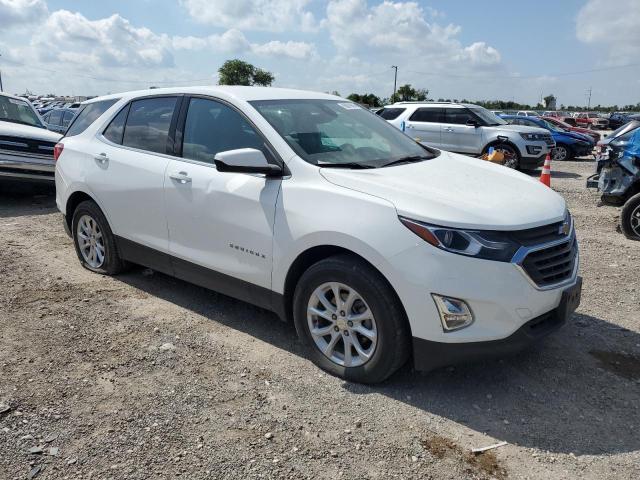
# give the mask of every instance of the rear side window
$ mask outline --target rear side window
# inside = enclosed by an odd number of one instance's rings
[[[78,135],[82,133],[99,117],[118,101],[120,99],[112,99],[108,100],[98,101],[86,105],[80,110],[71,124],[66,134],[67,137]]]
[[[241,114],[225,104],[211,100],[193,97],[190,101],[185,123],[182,156],[185,158],[209,163],[213,163],[215,155],[220,152],[243,148],[252,148],[260,150],[269,158],[269,154],[264,146],[264,142],[262,138]]]
[[[171,123],[177,101],[177,97],[159,97],[132,101],[124,132],[122,145],[157,153],[167,153],[167,147]]]
[[[446,108],[445,113],[446,118],[444,123],[455,124],[459,124],[464,125],[470,120],[478,120],[465,108]]]
[[[125,124],[130,105],[129,104],[119,112],[113,119],[105,130],[103,136],[108,140],[114,143],[118,144],[122,144]]]
[[[52,111],[49,117],[49,124],[56,126],[59,126],[61,122],[62,112],[58,110],[53,110],[55,111]]]
[[[438,123],[442,123],[444,119],[444,109],[440,108],[418,108],[411,116],[409,120],[419,122]]]
[[[381,116],[383,119],[388,120],[394,120],[406,110],[405,108],[383,108],[383,109],[377,112],[377,115]]]
[[[71,122],[73,118],[74,114],[74,112],[69,111],[65,111],[63,115],[62,124],[63,127],[67,127]]]

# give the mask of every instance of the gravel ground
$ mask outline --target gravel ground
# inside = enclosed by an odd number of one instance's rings
[[[640,281],[640,244],[627,240],[617,230],[618,208],[598,207],[598,196],[583,186],[594,162],[578,161],[554,165],[553,187],[565,196],[575,217],[581,247],[584,288],[581,308],[566,326],[537,347],[507,359],[448,368],[427,374],[412,372],[408,366],[382,385],[371,387],[346,383],[321,372],[307,360],[293,329],[268,312],[142,268],[114,278],[95,275],[81,268],[55,209],[52,191],[0,188],[0,479],[112,478],[117,479],[182,478],[301,478],[389,479],[533,478],[640,479]],[[494,444],[500,440],[508,445],[474,457],[469,449]]]

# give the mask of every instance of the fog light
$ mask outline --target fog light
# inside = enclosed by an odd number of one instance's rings
[[[432,294],[432,296],[439,312],[442,325],[445,332],[457,330],[469,326],[474,320],[473,315],[467,303],[462,300],[450,297]]]

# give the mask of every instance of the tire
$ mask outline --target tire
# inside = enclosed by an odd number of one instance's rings
[[[552,159],[555,161],[568,161],[573,159],[574,155],[572,149],[568,146],[564,144],[557,144],[553,151],[553,155]]]
[[[628,239],[633,240],[640,241],[640,192],[630,198],[624,205],[622,209],[620,222],[621,224],[621,229],[623,233]]]
[[[365,262],[352,255],[340,254],[323,260],[311,266],[299,279],[293,298],[294,321],[299,337],[308,348],[311,360],[319,367],[334,375],[350,381],[361,383],[378,383],[389,377],[407,361],[411,351],[410,333],[404,309],[392,288],[380,273]],[[340,287],[340,299],[347,304],[350,291],[358,297],[344,312],[336,308],[335,286]],[[348,349],[351,353],[351,366],[348,367],[347,342],[357,341],[361,350],[369,354],[368,358],[359,354],[355,346],[349,345]],[[346,324],[349,318],[355,318],[359,315],[368,319],[352,325]],[[336,338],[332,351],[326,355],[320,350],[321,346],[327,346]],[[322,307],[318,293],[326,290],[324,298],[332,309]],[[324,335],[312,335],[311,328],[328,330]],[[322,312],[323,316],[313,314],[308,310],[312,307]],[[375,331],[375,342],[369,339]],[[367,332],[369,338],[358,332]]]
[[[506,154],[512,154],[512,160],[508,161],[503,165],[507,167],[513,169],[520,170],[520,155],[518,149],[510,144],[506,143],[498,143],[496,144],[490,144],[483,150],[483,154],[488,152],[489,148],[493,147],[496,151],[501,151]]]
[[[95,202],[87,200],[80,203],[73,213],[71,230],[77,255],[83,267],[94,272],[109,275],[115,275],[125,270],[129,264],[120,258],[114,236],[104,215]],[[81,246],[83,234],[88,238]],[[90,252],[96,252],[95,257]]]

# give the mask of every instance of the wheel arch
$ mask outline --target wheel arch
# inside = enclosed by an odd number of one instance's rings
[[[486,144],[483,149],[482,152],[483,154],[488,152],[489,147],[494,147],[501,144],[506,144],[512,147],[517,153],[520,158],[522,157],[522,152],[521,152],[519,147],[509,139],[506,141],[502,141],[498,139],[494,139]]]
[[[302,251],[291,264],[287,272],[284,283],[283,299],[283,305],[284,321],[293,322],[293,298],[296,286],[300,278],[308,268],[320,261],[333,256],[342,254],[352,256],[365,263],[379,273],[381,277],[386,283],[399,304],[402,310],[408,331],[411,335],[411,326],[404,306],[401,301],[399,296],[391,283],[384,274],[376,266],[361,255],[347,248],[340,246],[327,244],[314,246]]]

